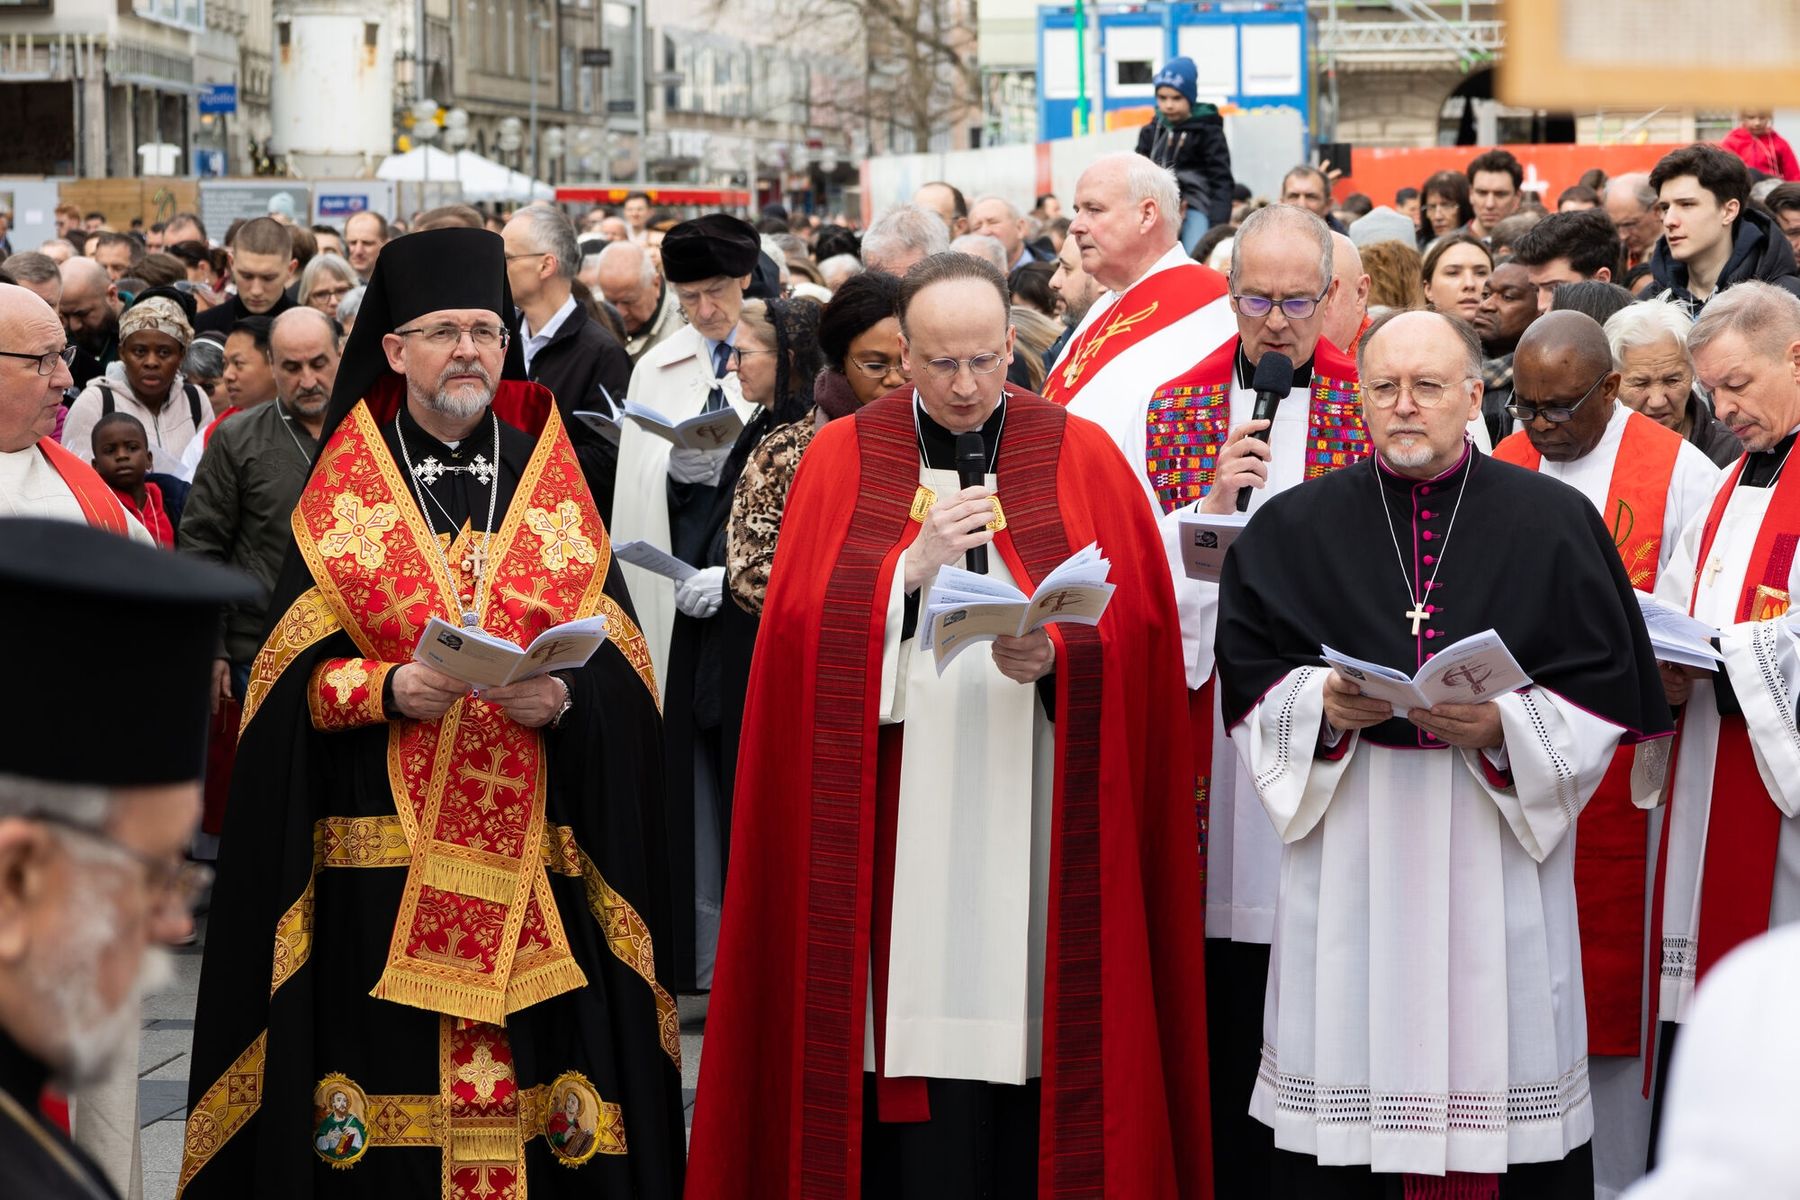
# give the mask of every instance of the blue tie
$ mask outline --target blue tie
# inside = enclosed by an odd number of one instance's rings
[[[722,341],[714,345],[712,353],[713,373],[714,379],[722,379],[726,373],[728,360],[731,352],[731,345]],[[726,403],[724,392],[720,387],[715,386],[710,390],[704,411],[711,412],[724,408]]]

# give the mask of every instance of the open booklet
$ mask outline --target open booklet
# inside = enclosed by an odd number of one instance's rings
[[[1645,592],[1635,591],[1656,658],[1660,661],[1716,672],[1722,662],[1722,657],[1713,647],[1711,640],[1720,636],[1720,631],[1692,617],[1682,610]]]
[[[1058,620],[1096,626],[1107,608],[1116,586],[1106,581],[1111,564],[1092,543],[1050,571],[1030,597],[1012,585],[992,577],[949,566],[941,567],[929,590],[920,619],[919,649],[931,651],[940,676],[954,657],[970,645],[1004,635],[1018,637]]]
[[[1364,695],[1390,703],[1396,717],[1402,717],[1411,709],[1428,709],[1442,703],[1473,704],[1489,701],[1502,694],[1530,685],[1533,681],[1518,664],[1498,634],[1491,629],[1463,639],[1439,651],[1412,676],[1385,666],[1361,660],[1322,645],[1321,653],[1327,664],[1357,683]]]
[[[552,671],[582,667],[607,639],[607,622],[603,614],[560,624],[539,634],[526,648],[481,630],[455,626],[437,617],[430,618],[415,649],[413,660],[478,688],[501,687]]]
[[[1250,513],[1214,514],[1188,511],[1178,518],[1180,543],[1185,572],[1189,578],[1214,583],[1219,581],[1227,552],[1251,519]]]
[[[677,582],[684,581],[697,573],[697,568],[649,543],[640,539],[614,544],[613,549],[615,557],[622,561]]]
[[[744,428],[744,422],[730,405],[712,412],[702,413],[679,422],[673,422],[657,411],[628,400],[622,406],[623,415],[636,420],[646,430],[669,441],[679,448],[706,451],[718,451],[732,446]]]

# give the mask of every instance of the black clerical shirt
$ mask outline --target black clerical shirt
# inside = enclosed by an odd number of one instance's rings
[[[494,532],[487,528],[491,486],[500,489],[492,500],[494,529],[498,528],[535,447],[534,438],[500,421],[498,452],[495,446],[495,422],[490,409],[454,449],[425,431],[403,405],[395,421],[383,429],[383,437],[406,482],[409,497],[419,504],[415,481],[426,492],[424,518],[435,534],[456,536],[466,521],[477,531]],[[485,483],[473,470],[478,460],[497,469]]]
[[[1239,388],[1250,389],[1253,385],[1257,365],[1249,360],[1240,339],[1236,355],[1236,375]],[[1290,393],[1297,388],[1310,387],[1312,377],[1314,370],[1314,358],[1310,357],[1295,366],[1288,391]]]

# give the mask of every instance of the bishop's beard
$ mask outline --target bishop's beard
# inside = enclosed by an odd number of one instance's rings
[[[435,390],[418,394],[417,399],[427,408],[455,420],[467,420],[478,416],[491,404],[495,390],[492,376],[479,361],[464,363],[451,362],[441,373]],[[465,382],[452,386],[446,385],[446,380],[456,375],[470,375],[480,377],[480,385]]]
[[[145,946],[136,982],[116,1007],[109,1010],[100,994],[99,975],[102,959],[115,948],[120,922],[111,899],[103,894],[73,908],[64,936],[25,970],[26,982],[50,1024],[46,1043],[53,1075],[60,1084],[73,1090],[106,1079],[122,1055],[135,1052],[134,1034],[138,1027],[141,996],[166,988],[174,977],[172,956],[162,947]]]

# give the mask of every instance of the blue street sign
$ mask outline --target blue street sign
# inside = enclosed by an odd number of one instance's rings
[[[237,88],[235,84],[214,83],[206,85],[198,98],[198,111],[202,114],[235,114],[238,108],[237,99]]]
[[[318,212],[321,217],[333,216],[344,217],[370,210],[370,197],[365,194],[322,194],[318,200]]]

